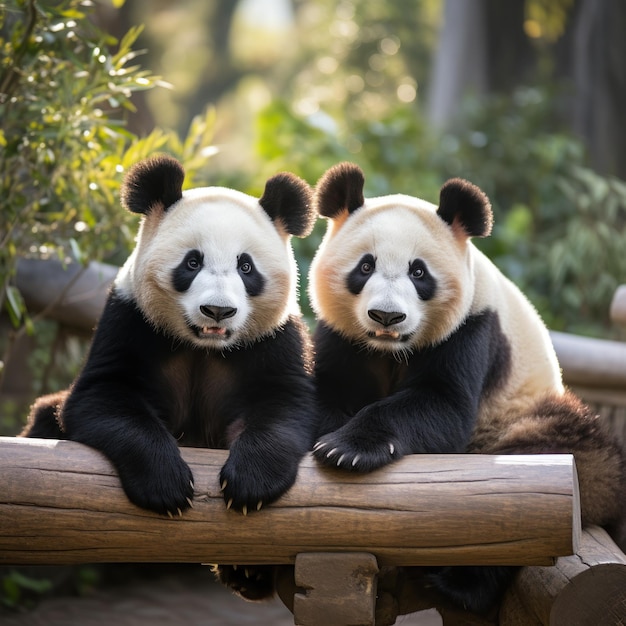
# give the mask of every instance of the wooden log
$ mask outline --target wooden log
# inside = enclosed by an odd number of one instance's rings
[[[626,343],[578,336],[551,330],[550,335],[560,364],[562,368],[565,381],[567,385],[580,385],[586,387],[596,387],[623,390],[626,386]]]
[[[522,569],[506,596],[500,610],[500,626],[566,625],[571,626],[623,626],[626,622],[626,557],[603,530],[597,527],[589,527],[583,531],[578,554],[559,558],[553,567],[527,567]]]
[[[297,554],[308,552],[368,552],[375,555],[380,565],[487,564],[550,564],[556,556],[575,553],[580,530],[579,499],[572,455],[513,456],[451,455],[414,455],[367,475],[359,475],[320,467],[310,456],[303,460],[296,485],[279,502],[245,517],[225,508],[218,482],[219,470],[226,459],[228,451],[184,448],[181,453],[193,470],[195,485],[194,508],[178,519],[168,519],[130,504],[109,461],[96,451],[75,442],[0,437],[0,564],[67,564],[85,562],[204,562],[264,564],[293,564]]]
[[[96,262],[89,263],[86,267],[74,262],[63,264],[57,260],[21,259],[17,263],[16,283],[30,311],[38,313],[45,310],[47,317],[80,331],[89,332],[93,330],[104,306],[109,289],[119,269],[115,266]]]
[[[626,285],[620,285],[616,291],[613,297],[610,309],[610,316],[612,321],[619,324],[626,325]]]

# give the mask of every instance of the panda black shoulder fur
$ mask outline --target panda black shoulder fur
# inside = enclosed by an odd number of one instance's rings
[[[315,428],[314,389],[311,374],[310,345],[297,305],[297,271],[289,237],[307,235],[315,221],[309,185],[291,174],[280,174],[268,180],[261,200],[227,188],[211,187],[182,191],[184,172],[179,162],[163,155],[138,163],[127,174],[121,191],[123,206],[143,216],[135,248],[117,277],[98,325],[86,363],[67,395],[45,398],[34,404],[24,436],[64,437],[100,449],[115,465],[128,498],[137,505],[160,513],[179,514],[190,506],[193,496],[193,475],[179,453],[178,445],[231,449],[219,479],[227,506],[246,513],[274,501],[293,485],[300,459],[311,446]]]
[[[563,387],[560,370],[547,329],[528,300],[469,240],[490,235],[492,216],[489,200],[478,187],[457,178],[442,186],[439,207],[413,197],[396,195],[367,199],[363,197],[364,176],[358,166],[343,163],[331,168],[318,182],[315,201],[320,215],[329,219],[326,235],[311,265],[309,283],[311,301],[319,322],[315,334],[315,374],[323,420],[322,434],[314,448],[314,455],[324,464],[359,471],[370,471],[409,453],[574,453],[580,484],[583,523],[607,526],[618,522],[625,499],[624,461],[619,448],[594,415]],[[431,573],[438,587],[461,605],[481,611],[494,602],[512,576],[511,568],[446,568]]]

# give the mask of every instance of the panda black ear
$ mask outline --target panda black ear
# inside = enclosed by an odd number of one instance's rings
[[[447,180],[440,190],[440,202],[437,214],[456,231],[460,230],[466,237],[486,237],[490,235],[493,223],[493,216],[490,202],[486,194],[477,186],[465,180],[458,178]]]
[[[128,210],[135,213],[146,214],[157,206],[166,209],[182,198],[182,187],[185,175],[182,165],[175,159],[166,155],[159,155],[141,161],[135,164],[128,170],[121,188],[120,196],[122,205]]]
[[[295,175],[286,172],[275,175],[266,182],[264,191],[259,203],[274,222],[279,221],[289,234],[301,237],[308,235],[313,228],[316,217],[313,207],[312,196],[312,190],[309,184]]]
[[[364,175],[362,171],[356,164],[345,162],[331,167],[318,181],[315,191],[315,205],[319,215],[333,219],[337,217],[346,211],[350,213],[363,206],[364,202],[363,190],[364,184]]]

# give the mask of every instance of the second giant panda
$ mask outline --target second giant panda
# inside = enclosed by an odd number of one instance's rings
[[[316,381],[324,424],[313,453],[323,465],[368,472],[410,453],[574,453],[579,478],[583,524],[609,525],[618,521],[625,498],[624,462],[619,449],[597,418],[563,387],[559,365],[547,330],[530,301],[471,243],[471,238],[489,236],[493,222],[489,200],[479,188],[461,179],[450,180],[441,188],[439,206],[403,194],[363,199],[363,172],[355,165],[343,163],[331,168],[317,183],[315,202],[320,215],[328,219],[327,231],[311,265],[309,279],[310,298],[319,323],[314,334]],[[431,574],[437,587],[460,605],[481,612],[494,603],[514,572],[508,568],[443,568]]]

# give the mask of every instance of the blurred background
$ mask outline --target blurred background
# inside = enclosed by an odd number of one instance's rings
[[[485,189],[493,203],[497,223],[492,238],[477,243],[528,295],[552,329],[608,338],[618,334],[607,318],[611,296],[626,276],[626,128],[622,119],[626,104],[626,4],[618,0],[390,0],[381,3],[362,0],[160,0],[98,0],[94,4],[72,0],[4,0],[0,4],[0,302],[2,306],[0,424],[2,435],[18,432],[33,396],[67,385],[81,363],[96,313],[78,321],[80,302],[66,303],[64,316],[57,312],[69,280],[88,279],[94,291],[81,304],[100,304],[113,268],[122,263],[132,245],[138,219],[119,209],[118,192],[123,173],[132,162],[158,151],[169,152],[185,163],[188,187],[216,183],[259,195],[267,178],[280,170],[292,171],[314,184],[326,168],[341,160],[353,160],[365,170],[367,195],[403,192],[437,202],[439,186],[450,176],[463,176]],[[302,302],[310,324],[314,323],[306,303],[306,271],[324,228],[321,219],[312,237],[294,243],[302,275]],[[105,263],[92,278],[93,262]]]
[[[186,186],[226,185],[260,196],[266,179],[280,170],[292,171],[314,184],[327,168],[343,159],[357,162],[365,172],[367,196],[403,192],[437,202],[439,186],[450,176],[465,177],[482,187],[492,199],[496,221],[493,237],[476,242],[526,293],[552,329],[596,337],[625,339],[609,320],[609,304],[617,285],[626,282],[626,36],[626,3],[621,0],[279,0],[94,0],[0,0],[0,436],[19,433],[35,396],[67,386],[79,369],[110,282],[132,246],[138,219],[120,209],[118,191],[125,170],[134,162],[161,150],[181,159],[187,171]],[[1,605],[21,607],[58,585],[13,571],[2,577]],[[294,243],[301,272],[302,306],[310,326],[315,324],[306,302],[306,271],[325,227],[321,219],[311,237]],[[79,594],[103,577],[83,567],[69,581]]]

